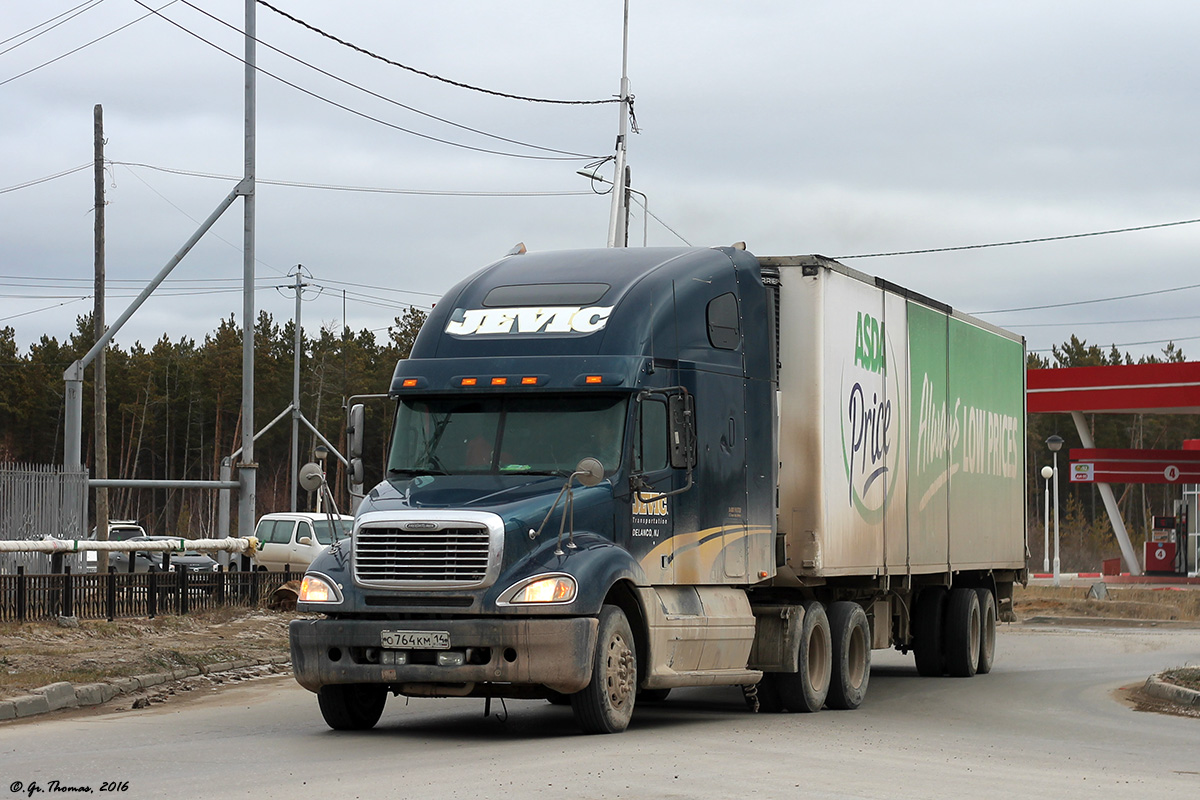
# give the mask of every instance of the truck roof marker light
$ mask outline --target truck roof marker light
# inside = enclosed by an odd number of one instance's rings
[[[492,377],[490,381],[492,386],[503,386],[507,384],[507,377]]]
[[[414,378],[407,378],[403,380],[402,385],[403,387],[408,388],[416,387],[418,383],[418,379]]]
[[[478,382],[477,378],[462,378],[460,386],[476,386]]]
[[[538,378],[533,376],[527,376],[521,378],[521,385],[538,385]]]
[[[602,384],[602,376],[598,375],[588,375],[585,379],[585,383],[591,385],[598,384]]]

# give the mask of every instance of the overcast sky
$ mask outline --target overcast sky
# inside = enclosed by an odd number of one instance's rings
[[[647,195],[651,211],[693,246],[744,242],[758,255],[818,253],[834,257],[1003,242],[1159,224],[1200,218],[1197,63],[1200,4],[1183,0],[1136,2],[891,2],[631,0],[628,68],[640,131],[628,145],[634,187]],[[523,242],[532,250],[604,246],[610,206],[575,170],[613,151],[618,107],[549,105],[495,97],[415,75],[339,45],[259,5],[258,106],[258,179],[389,191],[368,192],[260,184],[257,193],[257,306],[284,324],[294,313],[286,274],[299,263],[313,276],[302,314],[306,330],[343,324],[380,334],[410,303],[426,308],[453,283]],[[0,200],[0,326],[12,326],[23,349],[44,334],[66,339],[91,305],[93,262],[92,106],[103,104],[107,139],[107,319],[113,322],[234,186],[243,169],[243,69],[242,55],[243,0],[156,0],[166,21],[131,0],[44,0],[0,6]],[[439,2],[271,0],[276,7],[377,55],[476,87],[543,98],[594,100],[619,92],[622,0],[443,0]],[[848,264],[974,313],[1169,290],[1200,283],[1195,261],[1200,224],[990,249],[844,260]],[[203,336],[232,314],[241,320],[242,205],[235,204],[117,336],[119,345]],[[1043,350],[1072,334],[1137,355],[1157,352],[1172,337],[1192,359],[1200,353],[1200,288],[1117,301],[981,316],[1027,336],[1030,350]],[[675,233],[650,219],[650,245],[682,245]],[[631,243],[642,243],[641,208],[631,221]],[[72,175],[8,190],[80,166]],[[470,132],[416,111],[517,143]],[[396,190],[502,195],[405,194]],[[41,66],[127,24],[109,37]],[[479,149],[451,146],[401,129]]]

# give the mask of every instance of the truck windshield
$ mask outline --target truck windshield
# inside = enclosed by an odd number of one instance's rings
[[[399,402],[389,462],[390,475],[435,474],[571,474],[581,458],[589,456],[599,459],[609,475],[619,468],[627,404],[627,396],[600,395],[404,398]]]

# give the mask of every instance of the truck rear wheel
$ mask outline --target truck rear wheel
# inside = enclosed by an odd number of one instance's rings
[[[988,589],[982,588],[976,590],[979,597],[981,630],[980,637],[980,646],[977,670],[977,674],[986,674],[991,671],[994,660],[995,643],[997,619],[997,609],[994,594]]]
[[[829,621],[823,605],[816,600],[805,603],[799,646],[797,673],[775,673],[775,682],[782,707],[793,712],[818,712],[825,703],[830,687],[832,667],[832,647]]]
[[[591,681],[584,689],[569,696],[577,724],[586,733],[617,733],[626,729],[630,721],[636,698],[637,674],[636,652],[631,629],[624,613],[616,605],[606,605],[601,609]]]
[[[334,730],[364,730],[372,728],[381,717],[387,698],[387,690],[385,686],[366,684],[334,684],[321,687],[317,693],[319,707],[326,723]]]
[[[942,676],[944,670],[944,660],[942,643],[944,607],[947,592],[943,586],[928,586],[918,594],[912,614],[912,642],[917,670],[920,675],[928,677]]]
[[[952,677],[972,677],[977,670],[981,644],[981,623],[979,597],[974,589],[964,588],[955,588],[950,593],[945,624],[945,661],[947,670]]]
[[[832,604],[829,610],[832,650],[832,671],[827,703],[830,708],[851,710],[860,707],[866,694],[870,673],[871,644],[869,623],[865,612],[857,602],[840,601]]]

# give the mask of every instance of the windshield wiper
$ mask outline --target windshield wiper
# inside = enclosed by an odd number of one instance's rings
[[[447,471],[431,467],[423,468],[391,468],[387,471],[389,475],[407,475],[411,476],[424,475],[450,475]]]

